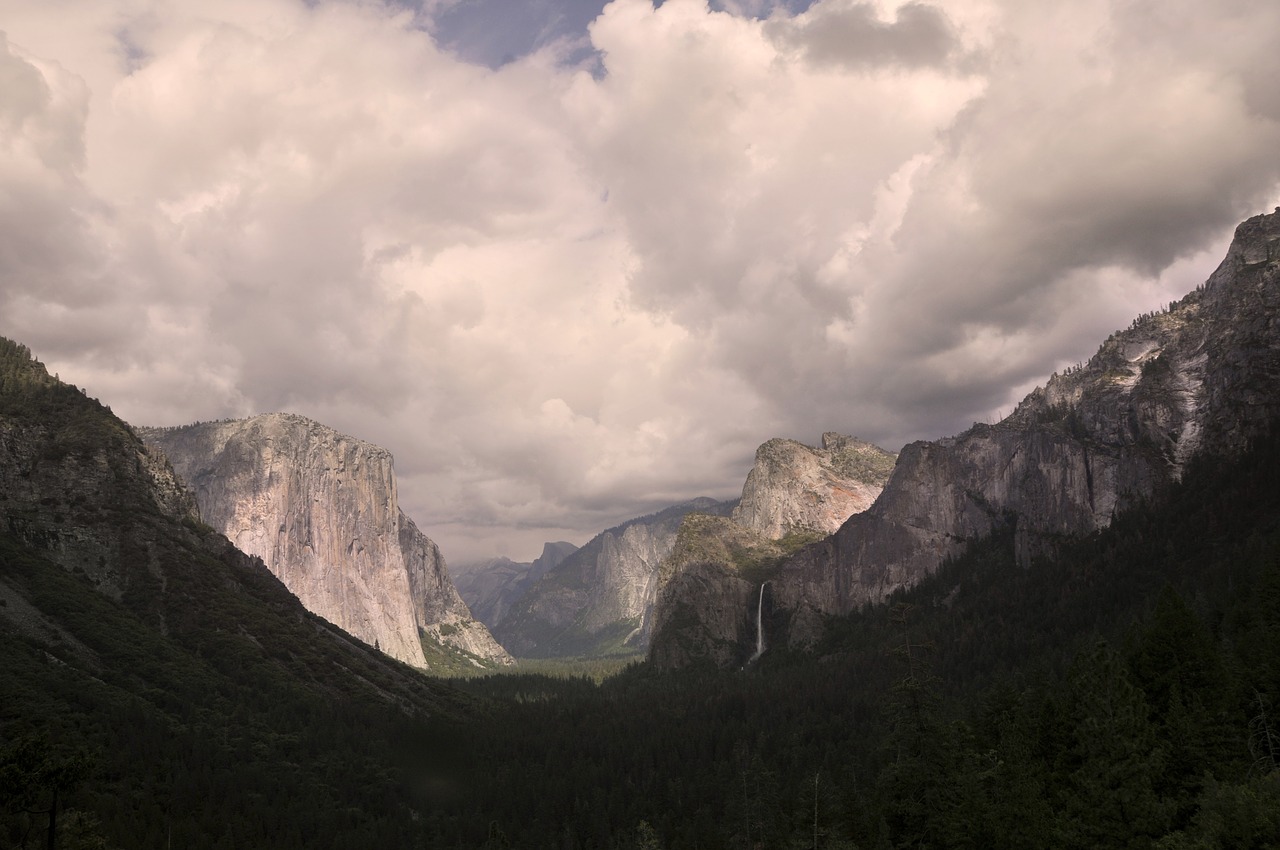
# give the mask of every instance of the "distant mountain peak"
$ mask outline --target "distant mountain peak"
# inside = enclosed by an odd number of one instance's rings
[[[879,494],[892,470],[897,456],[861,439],[832,432],[825,432],[819,449],[791,439],[775,438],[768,440],[757,449],[754,466],[748,474],[739,505],[733,512],[733,520],[770,539],[778,539],[794,531],[834,532],[850,516],[868,508]]]
[[[692,512],[728,514],[734,504],[700,496],[607,529],[567,556],[527,589],[495,627],[498,638],[518,656],[525,657],[635,653],[647,648],[660,566],[672,550],[682,520]]]

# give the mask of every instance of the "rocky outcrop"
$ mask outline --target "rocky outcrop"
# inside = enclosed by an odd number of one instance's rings
[[[604,531],[543,576],[514,606],[495,631],[499,640],[519,657],[551,657],[644,651],[652,631],[651,616],[657,589],[659,566],[673,548],[682,518],[694,511],[727,515],[734,505],[702,497]]]
[[[1140,317],[1126,330],[1112,335],[1088,362],[1053,378],[1030,394],[1008,418],[995,425],[977,425],[956,437],[906,446],[881,496],[870,509],[849,519],[833,537],[800,553],[783,567],[776,584],[778,604],[793,611],[792,642],[807,643],[819,633],[822,616],[847,612],[865,602],[883,600],[893,589],[914,583],[970,543],[999,529],[1013,529],[1017,558],[1028,564],[1064,538],[1083,535],[1108,525],[1115,514],[1136,500],[1158,496],[1199,453],[1234,455],[1280,416],[1280,209],[1276,214],[1252,218],[1240,225],[1225,259],[1204,285],[1164,311]]]
[[[1052,377],[997,425],[977,424],[959,436],[905,446],[879,496],[865,511],[852,513],[834,534],[785,558],[768,577],[770,600],[793,645],[810,645],[821,633],[826,619],[884,599],[896,589],[916,583],[971,544],[998,532],[1010,534],[1018,561],[1029,566],[1064,542],[1106,527],[1117,513],[1141,500],[1159,498],[1193,459],[1205,455],[1234,456],[1280,419],[1280,211],[1251,219],[1241,224],[1226,258],[1204,285],[1167,309],[1137,318],[1127,330],[1113,334],[1089,361]],[[699,559],[672,573],[661,588],[651,660],[669,667],[707,657],[721,666],[738,663],[749,650],[743,623],[749,621],[757,598],[744,595],[743,574],[730,556]],[[822,483],[829,480],[813,449],[777,439],[762,446],[736,518],[770,536],[821,518],[813,484],[788,484],[792,474]]]
[[[243,762],[250,744],[261,763],[303,759],[289,770],[294,775],[322,770],[329,755],[312,750],[313,761],[297,747],[298,719],[318,720],[309,731],[318,742],[333,728],[360,729],[393,711],[408,718],[462,719],[474,712],[475,702],[368,647],[306,609],[262,563],[198,521],[195,501],[162,456],[148,449],[132,429],[101,404],[49,374],[25,347],[0,337],[0,623],[6,740],[14,729],[57,730],[58,748],[90,750],[114,763],[130,763],[129,782],[150,768],[148,784],[173,780],[169,765],[188,761],[183,748],[138,760],[138,726],[171,729],[180,713],[196,728],[238,730],[221,755],[205,750],[226,771]],[[274,789],[315,793],[313,783]]]
[[[719,668],[737,666],[747,661],[758,635],[756,618],[761,585],[785,554],[778,544],[728,518],[694,514],[685,518],[670,556],[663,561],[659,577],[659,597],[654,608],[653,638],[647,655],[650,663],[665,670],[707,660]]]
[[[546,573],[560,564],[579,547],[562,541],[545,543],[541,556],[530,563],[514,562],[508,558],[502,557],[452,568],[453,578],[458,591],[475,617],[492,630],[501,622],[511,607]]]
[[[769,538],[778,539],[793,531],[816,531],[825,534],[833,533],[852,515],[867,509],[880,493],[892,470],[896,456],[862,440],[830,432],[823,434],[820,449],[793,440],[778,438],[767,441],[757,449],[754,465],[747,478],[739,505],[733,512],[733,519],[741,525]]]
[[[151,560],[147,551],[150,519],[191,522],[196,521],[196,505],[163,456],[151,454],[128,426],[113,416],[110,409],[48,373],[24,346],[0,337],[0,528],[61,566],[90,577],[99,590],[119,600],[139,572],[147,575]]]
[[[307,608],[395,658],[420,667],[429,666],[422,639],[488,663],[511,663],[510,657],[471,616],[452,583],[438,548],[400,511],[391,454],[384,449],[344,435],[301,416],[279,413],[242,420],[206,423],[167,429],[137,429],[147,444],[166,455],[194,495],[202,519],[244,551],[261,558]]]
[[[770,581],[787,554],[838,529],[850,516],[867,509],[879,495],[897,456],[857,438],[826,432],[819,449],[783,437],[768,440],[758,448],[739,503],[730,518],[689,515],[680,527],[677,543],[659,571],[649,656],[650,663],[667,669],[705,660],[722,667],[742,664],[751,654],[744,635],[757,635],[757,624],[742,606],[745,599],[761,600],[763,582]]]

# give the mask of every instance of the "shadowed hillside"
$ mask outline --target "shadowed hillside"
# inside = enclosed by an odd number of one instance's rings
[[[442,729],[475,709],[473,701],[368,648],[306,610],[263,566],[199,523],[171,473],[109,409],[48,375],[22,346],[0,339],[0,670],[0,765],[5,786],[0,835],[6,847],[47,830],[47,811],[55,798],[69,846],[300,847],[410,846],[427,834],[418,815],[444,794],[453,756]]]

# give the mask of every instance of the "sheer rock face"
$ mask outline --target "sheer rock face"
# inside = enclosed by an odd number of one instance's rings
[[[744,600],[760,600],[761,582],[783,560],[784,551],[776,542],[795,532],[824,535],[834,532],[849,516],[867,509],[880,493],[897,456],[856,438],[829,432],[823,435],[821,449],[783,438],[770,439],[758,448],[740,500],[729,518],[693,514],[684,519],[672,552],[659,569],[649,659],[656,666],[668,668],[706,660],[720,667],[741,665],[750,655],[745,637],[756,635],[755,602],[746,611]]]
[[[551,570],[514,605],[495,633],[518,656],[588,655],[621,650],[642,650],[648,646],[660,564],[673,548],[681,520],[692,511],[727,513],[733,505],[702,497],[623,524],[598,535]]]
[[[391,454],[379,447],[341,434],[302,416],[272,414],[244,420],[200,424],[170,429],[138,429],[145,442],[163,452],[193,492],[203,521],[228,537],[241,550],[261,558],[307,608],[390,655],[415,666],[426,666],[419,630],[439,636],[441,623],[450,626],[439,640],[486,660],[510,664],[510,658],[481,625],[474,622],[451,582],[438,548],[400,511]]]
[[[547,542],[540,557],[529,563],[514,562],[505,556],[453,569],[454,581],[459,593],[466,602],[474,616],[491,629],[496,628],[510,609],[541,577],[561,563],[578,548],[569,542]]]
[[[1108,525],[1116,512],[1176,481],[1189,460],[1202,451],[1228,455],[1238,452],[1280,414],[1280,213],[1240,224],[1228,255],[1206,284],[1163,312],[1138,318],[1128,330],[1114,334],[1085,365],[1054,377],[1030,394],[1008,418],[995,425],[977,425],[956,437],[906,446],[882,494],[869,510],[851,517],[833,536],[804,550],[785,564],[775,586],[779,605],[793,611],[791,640],[802,645],[818,636],[822,615],[846,613],[866,601],[882,601],[893,589],[916,582],[971,542],[1001,528],[1013,527],[1017,556],[1025,563],[1051,550],[1058,539],[1087,534]]]
[[[895,455],[859,439],[829,432],[823,435],[821,448],[814,448],[793,440],[777,438],[762,444],[756,452],[755,463],[747,478],[740,503],[733,513],[733,520],[771,539],[778,539],[795,530],[816,531],[829,534],[837,530],[849,516],[867,509],[881,492],[893,466]]]
[[[661,565],[657,603],[654,608],[653,638],[648,653],[649,663],[666,670],[705,660],[723,669],[746,662],[757,636],[756,616],[761,593],[758,579],[744,574],[743,567],[781,558],[782,550],[775,542],[729,518],[705,515],[689,515],[682,524],[672,553]]]
[[[598,630],[614,622],[645,618],[653,605],[657,581],[657,572],[664,557],[670,552],[675,538],[665,523],[652,524],[637,523],[628,526],[618,535],[607,533],[603,535],[601,553],[596,563],[596,580],[591,586],[588,603],[581,620],[587,630]]]

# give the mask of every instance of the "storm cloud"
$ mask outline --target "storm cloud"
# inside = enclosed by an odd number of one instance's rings
[[[453,561],[494,554],[530,559],[549,538],[579,541],[612,523],[695,495],[734,496],[758,444],[773,435],[815,441],[824,429],[856,434],[892,449],[997,417],[1054,370],[1088,357],[1110,331],[1190,290],[1213,270],[1237,221],[1280,202],[1279,7],[1267,0],[1196,2],[820,2],[798,6],[614,0],[573,37],[562,22],[585,20],[584,3],[545,4],[549,37],[467,40],[450,1],[407,6],[349,0],[154,3],[137,0],[0,1],[0,330],[133,423],[161,425],[290,409],[393,450],[405,508]],[[478,62],[509,43],[531,51]]]

